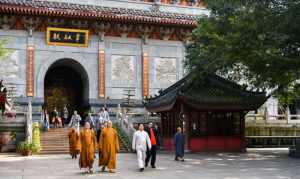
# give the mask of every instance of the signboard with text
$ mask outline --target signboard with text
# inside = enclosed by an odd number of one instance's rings
[[[48,27],[47,30],[46,40],[48,45],[52,45],[69,46],[84,47],[88,47],[88,43],[89,31],[87,30],[72,29],[60,28],[54,28]]]

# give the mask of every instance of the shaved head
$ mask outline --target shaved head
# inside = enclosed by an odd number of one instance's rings
[[[108,128],[109,127],[112,127],[112,121],[109,120],[107,123]]]

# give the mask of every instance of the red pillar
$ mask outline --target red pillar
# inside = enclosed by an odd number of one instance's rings
[[[245,128],[245,115],[242,111],[240,114],[240,127],[241,143],[241,152],[246,152],[246,143]]]

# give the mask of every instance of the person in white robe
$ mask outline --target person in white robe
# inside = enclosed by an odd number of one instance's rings
[[[98,114],[98,120],[97,121],[99,122],[99,126],[97,127],[100,127],[103,123],[104,125],[105,120],[104,122],[104,108],[101,108]]]
[[[74,113],[71,118],[71,120],[69,124],[69,127],[73,127],[75,128],[77,133],[80,134],[80,130],[79,127],[80,129],[80,124],[81,118],[79,114],[77,114],[77,111],[74,111]]]
[[[145,167],[145,162],[147,147],[149,148],[147,149],[151,149],[151,143],[149,135],[144,131],[144,127],[142,123],[141,125],[140,123],[139,128],[133,135],[132,148],[135,152],[136,150],[137,156],[138,165],[140,172],[143,172]]]
[[[105,107],[104,109],[103,107],[103,117],[105,122],[106,122],[110,121],[110,117],[108,111],[109,110]]]

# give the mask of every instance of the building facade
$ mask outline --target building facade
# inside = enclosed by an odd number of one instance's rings
[[[198,17],[208,13],[201,1],[157,1],[153,2],[105,0],[48,0],[33,1],[17,0],[0,0],[0,38],[7,40],[6,46],[10,51],[9,55],[0,61],[0,77],[7,84],[15,85],[18,102],[25,105],[30,98],[35,110],[41,110],[41,106],[45,105],[51,110],[55,107],[61,108],[66,104],[73,110],[83,110],[87,108],[95,109],[104,104],[115,106],[121,103],[127,90],[134,95],[131,97],[135,100],[135,104],[141,104],[142,99],[156,93],[159,89],[164,88],[180,79],[183,75],[183,62],[185,55],[184,45],[187,39],[186,37],[195,27]],[[80,35],[80,30],[86,31],[85,38],[87,44],[73,43],[68,43],[70,39]]]
[[[148,99],[144,106],[151,112],[159,113],[161,118],[162,138],[162,146],[167,150],[174,150],[174,135],[178,126],[182,127],[186,135],[186,148],[193,152],[214,151],[225,151],[229,152],[246,150],[245,119],[245,115],[250,111],[256,110],[267,100],[265,93],[247,91],[240,86],[232,82],[215,75],[205,75],[202,81],[194,78],[189,74],[171,86],[160,92],[158,96]]]

